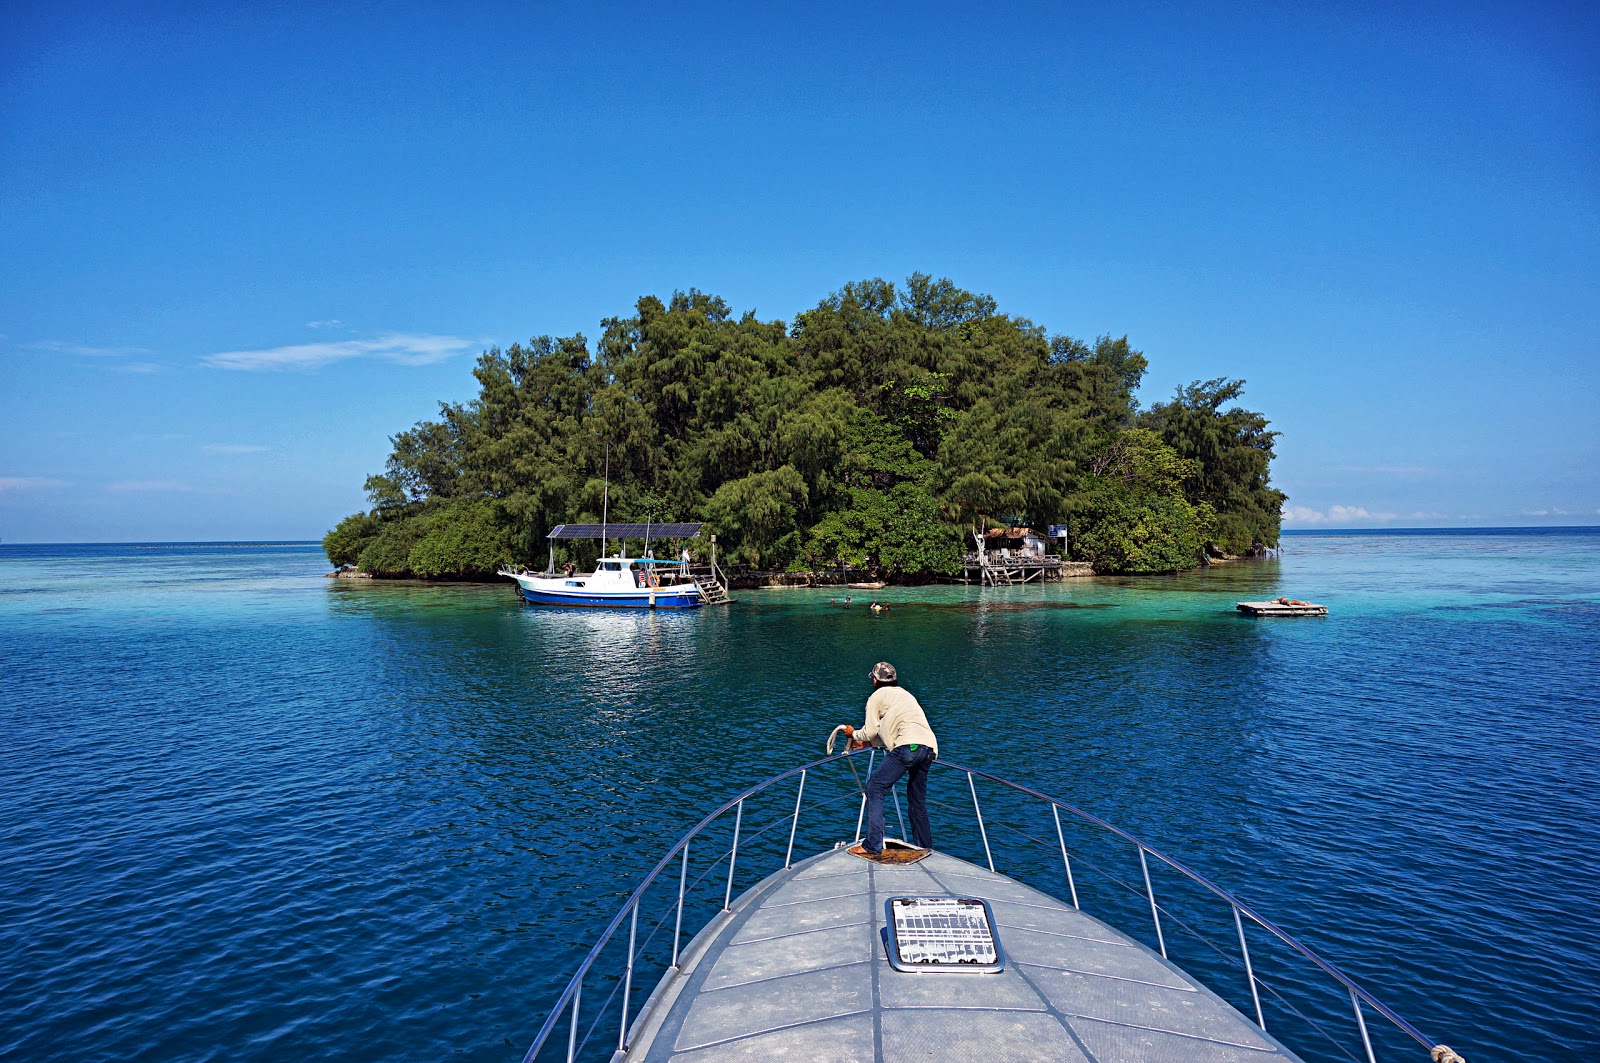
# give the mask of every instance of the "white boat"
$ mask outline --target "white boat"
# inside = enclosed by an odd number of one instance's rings
[[[515,580],[525,601],[539,605],[615,608],[695,608],[706,604],[706,596],[698,582],[688,575],[684,562],[618,555],[600,558],[594,571],[586,574],[536,573],[502,570],[501,574]]]
[[[517,582],[520,596],[529,604],[597,608],[692,608],[729,601],[714,558],[702,566],[691,565],[686,548],[684,561],[652,557],[651,544],[665,540],[689,540],[698,536],[701,524],[606,524],[562,524],[550,531],[551,551],[547,568],[541,572],[507,567],[498,573]],[[623,546],[617,554],[606,554],[603,548],[592,572],[555,571],[555,540],[597,540],[603,544],[613,539]],[[643,556],[628,558],[625,542],[639,539],[645,543]]]
[[[938,761],[932,794],[936,809],[971,796],[971,823],[941,815],[935,835],[952,839],[911,864],[870,863],[844,850],[863,825],[856,754],[832,755],[758,783],[709,814],[661,858],[600,935],[545,1020],[523,1063],[544,1059],[718,1063],[726,1061],[1059,1060],[1074,1063],[1301,1063],[1309,1057],[1465,1063],[1247,903],[1132,835],[1057,799],[978,770]],[[1067,900],[995,869],[1002,852],[1064,887]],[[795,858],[802,822],[822,851]],[[1202,961],[1216,984],[1208,985],[1178,963]],[[1142,928],[1126,921],[1137,908],[1147,912]],[[1134,908],[1114,899],[1122,890],[1136,898]]]

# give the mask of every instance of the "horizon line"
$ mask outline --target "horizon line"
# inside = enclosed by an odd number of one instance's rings
[[[1600,531],[1600,525],[1543,524],[1539,525],[1454,525],[1379,527],[1325,527],[1282,529],[1280,535],[1357,534],[1386,534],[1416,532],[1497,532],[1554,531]],[[0,538],[0,546],[112,546],[157,547],[302,546],[321,544],[322,538],[303,539],[271,538],[258,540],[240,539],[212,540],[107,540],[6,542]]]

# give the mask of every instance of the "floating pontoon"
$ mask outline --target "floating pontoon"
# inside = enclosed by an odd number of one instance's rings
[[[1272,617],[1295,616],[1326,616],[1329,608],[1323,605],[1303,601],[1281,598],[1272,601],[1252,602],[1237,602],[1235,608],[1240,612],[1251,616]]]

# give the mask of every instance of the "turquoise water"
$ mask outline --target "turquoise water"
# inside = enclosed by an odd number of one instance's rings
[[[872,661],[894,660],[940,730],[943,756],[1052,792],[1141,835],[1255,904],[1470,1061],[1568,1058],[1599,1046],[1600,920],[1594,854],[1600,849],[1600,532],[1291,536],[1280,559],[1177,577],[979,591],[954,587],[890,590],[888,616],[828,605],[829,591],[744,592],[738,605],[680,616],[525,608],[507,587],[388,585],[329,580],[315,546],[0,547],[0,1058],[102,1060],[519,1058],[584,950],[646,868],[702,813],[741,787],[815,756],[832,725],[858,716]],[[1328,619],[1260,621],[1234,616],[1232,602],[1282,594],[1328,603]],[[972,842],[957,822],[965,780],[935,774],[935,830],[952,850]],[[1127,878],[1116,853],[1084,855]],[[1121,903],[1086,885],[1086,903]],[[1257,967],[1286,963],[1264,946]]]

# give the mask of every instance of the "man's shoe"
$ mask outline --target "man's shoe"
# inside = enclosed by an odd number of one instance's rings
[[[875,852],[868,850],[861,843],[848,847],[847,852],[858,857],[875,862],[881,859],[882,855],[882,851]]]

